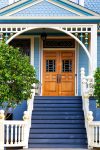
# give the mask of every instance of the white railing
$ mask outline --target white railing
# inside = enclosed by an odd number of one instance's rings
[[[36,88],[32,89],[32,94],[31,98],[27,100],[27,111],[24,112],[23,120],[21,121],[8,120],[4,120],[5,116],[4,115],[4,111],[2,110],[0,110],[0,150],[4,150],[4,147],[21,147],[21,146],[25,148],[28,148],[28,143],[29,135],[31,124],[31,118],[33,107],[35,93],[35,89]],[[35,84],[32,85],[35,87]]]
[[[91,139],[90,143],[91,147],[100,147],[100,121],[94,121],[90,123],[89,126],[90,133]]]
[[[6,121],[5,119],[4,124],[4,132],[5,130],[4,139],[4,146],[7,147],[21,146],[25,146],[26,144],[25,143],[25,139],[26,133],[25,133],[27,129],[27,124],[23,121]]]
[[[89,111],[89,97],[92,96],[93,96],[94,90],[94,77],[92,76],[85,76],[85,69],[83,68],[81,68],[81,91],[83,106],[84,116],[85,120],[85,124],[87,135],[88,144],[88,148],[99,147],[100,147],[100,122],[98,121],[93,121],[93,112],[91,111]]]

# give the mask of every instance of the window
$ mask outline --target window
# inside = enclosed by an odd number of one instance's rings
[[[56,67],[56,64],[55,60],[46,60],[46,72],[55,72],[56,68],[55,70]]]
[[[62,72],[72,72],[72,60],[62,60]]]

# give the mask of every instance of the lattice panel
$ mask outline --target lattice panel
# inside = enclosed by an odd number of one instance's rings
[[[64,30],[72,33],[77,33],[75,32],[80,33],[80,32],[85,33],[86,32],[91,33],[91,27],[78,27],[72,26],[74,27],[61,27],[63,28],[60,28]]]
[[[0,28],[0,33],[12,33],[10,32],[15,33],[16,33],[23,30],[27,29],[28,28],[15,27],[11,28],[13,27],[7,27],[5,28]]]

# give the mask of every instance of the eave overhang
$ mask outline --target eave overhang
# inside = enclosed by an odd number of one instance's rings
[[[65,23],[69,23],[67,24],[72,23],[83,23],[81,24],[88,23],[100,23],[100,18],[99,16],[93,17],[95,16],[89,16],[85,17],[83,16],[79,17],[81,16],[74,17],[76,16],[70,17],[47,17],[49,18],[41,17],[15,17],[17,18],[13,17],[6,17],[0,16],[0,22],[1,24],[6,23],[13,23],[11,24],[20,23],[18,24],[23,23],[21,24],[25,23],[29,24],[28,23],[36,24],[41,23],[43,24],[44,23],[50,23],[48,24],[52,23],[50,24],[54,23],[55,24],[59,23],[60,24]]]

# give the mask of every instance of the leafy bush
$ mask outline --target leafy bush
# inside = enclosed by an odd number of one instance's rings
[[[94,76],[95,83],[94,86],[94,95],[97,101],[97,105],[98,103],[100,106],[100,67],[96,69]]]
[[[10,107],[14,108],[19,104],[25,99],[27,100],[30,97],[31,93],[31,88],[32,84],[37,82],[36,75],[36,73],[33,67],[33,66],[30,65],[29,58],[28,56],[21,54],[21,53],[18,48],[13,48],[13,47],[8,45],[4,43],[3,42],[0,46],[0,106],[7,110]]]

